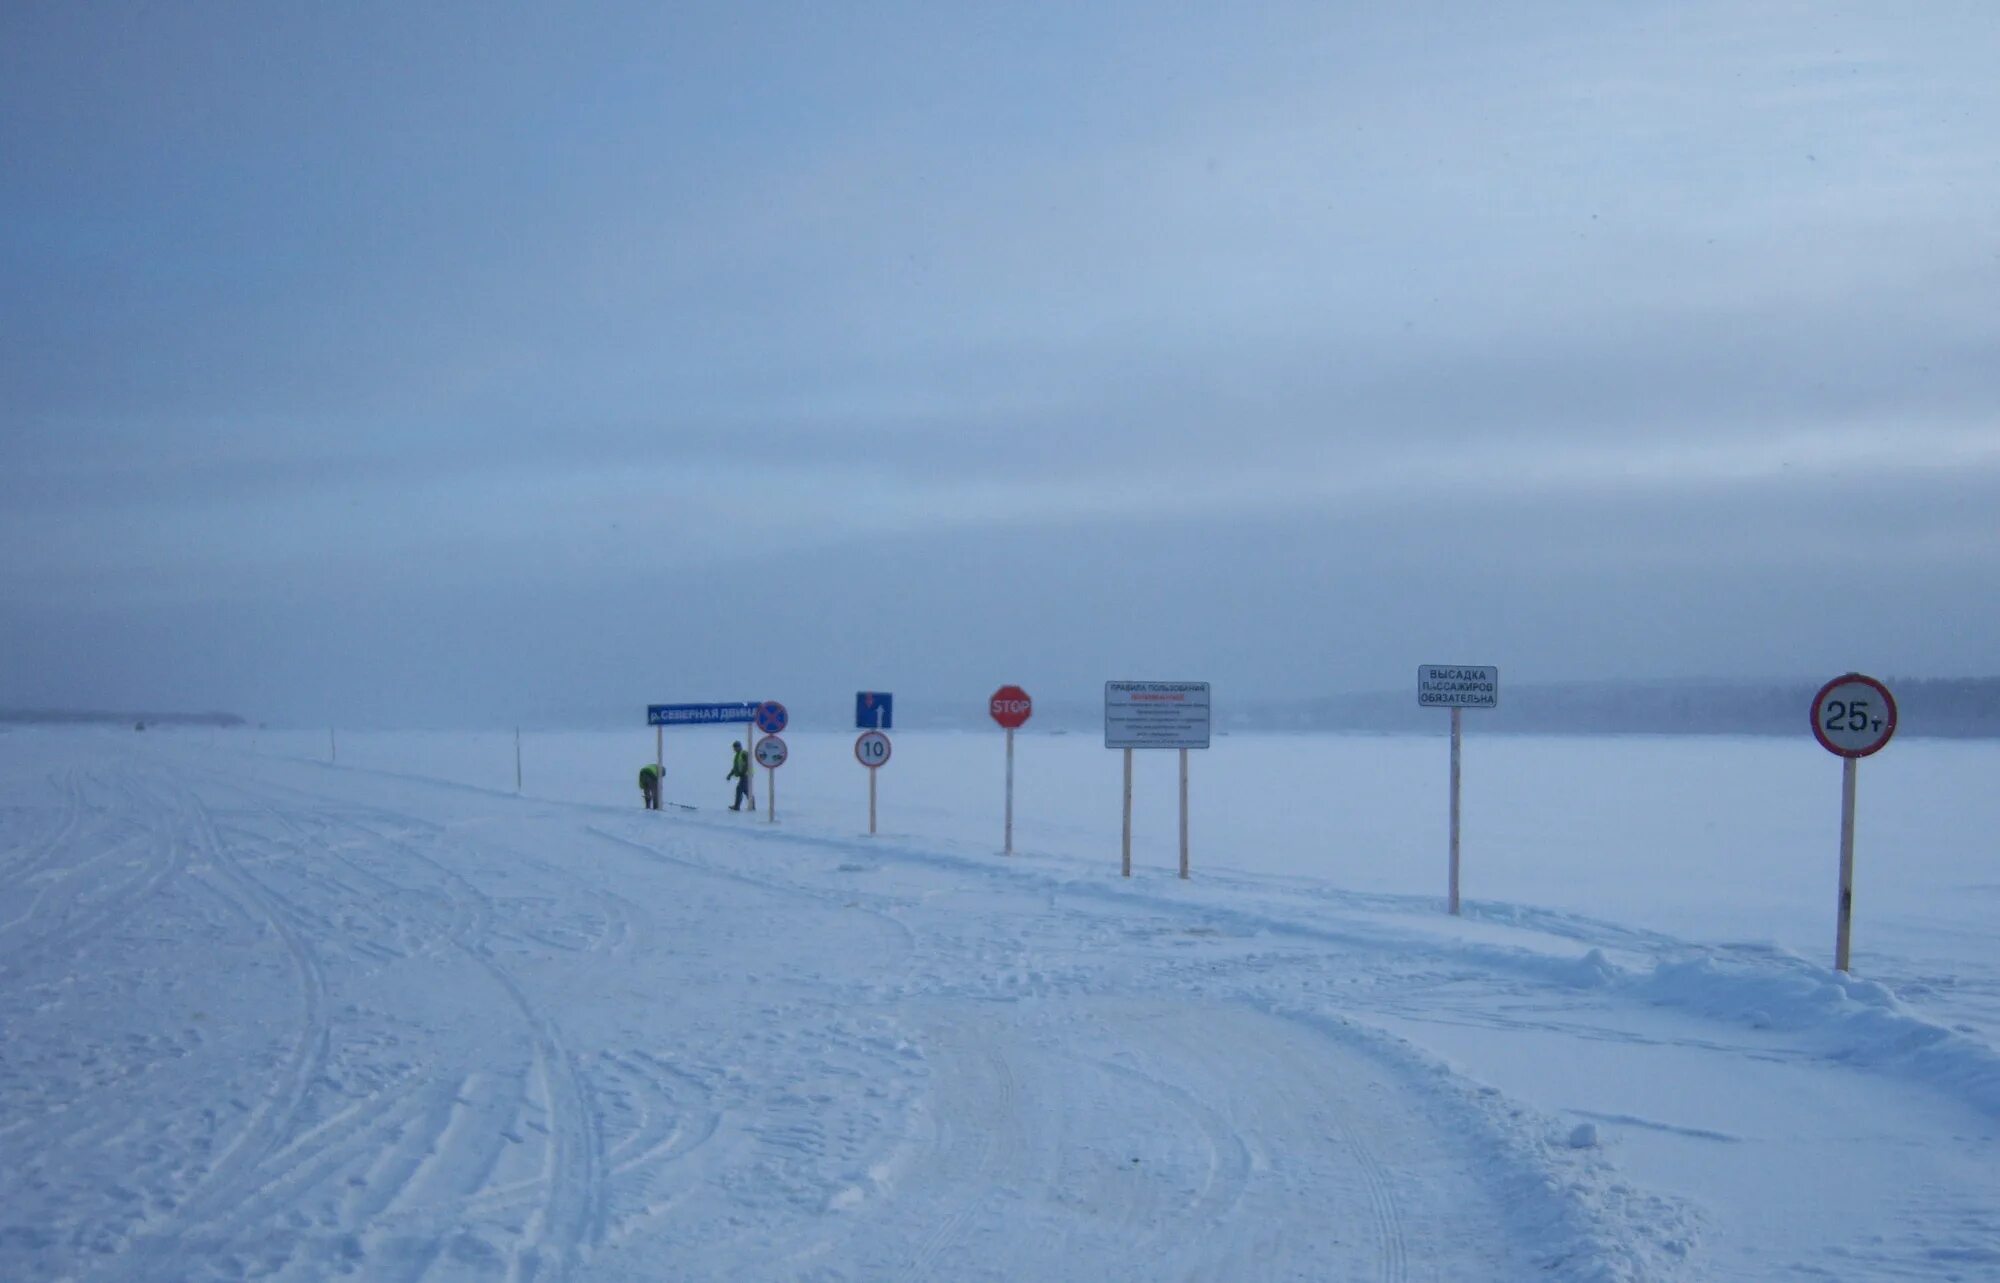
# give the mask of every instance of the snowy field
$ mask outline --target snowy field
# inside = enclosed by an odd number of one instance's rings
[[[1194,879],[1177,880],[1173,754],[1139,755],[1135,878],[1118,877],[1118,758],[1085,735],[1019,738],[1016,859],[1000,858],[1001,736],[897,733],[873,839],[851,733],[793,733],[772,822],[726,811],[728,732],[669,733],[667,798],[699,808],[642,813],[633,774],[653,754],[651,732],[528,735],[517,797],[512,735],[342,734],[330,767],[325,733],[9,730],[0,748],[0,1279],[164,1279],[2000,1279],[2000,866],[2000,746],[1903,740],[1862,765],[1854,977],[1831,972],[1839,764],[1809,741],[1484,738],[1467,717],[1464,919],[1444,915],[1445,746],[1442,737],[1226,737],[1193,759]]]

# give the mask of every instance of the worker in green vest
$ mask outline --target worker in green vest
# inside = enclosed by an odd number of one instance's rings
[[[659,766],[654,763],[647,763],[639,770],[638,777],[645,809],[659,810],[661,806],[661,774]]]
[[[746,799],[753,810],[756,804],[751,792],[752,770],[750,756],[740,741],[732,741],[733,756],[731,770],[725,778],[736,780],[735,799],[729,810],[741,810]]]

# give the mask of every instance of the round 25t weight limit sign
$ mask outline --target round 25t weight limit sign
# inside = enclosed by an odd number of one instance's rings
[[[1813,734],[1822,746],[1843,759],[1839,883],[1836,936],[1835,965],[1838,971],[1849,972],[1854,886],[1855,817],[1859,758],[1879,752],[1896,731],[1897,711],[1894,699],[1881,681],[1851,672],[1824,684],[1814,697],[1811,714]]]
[[[1857,674],[1849,674],[1824,684],[1813,702],[1813,731],[1820,744],[1832,753],[1849,759],[1869,756],[1881,750],[1893,736],[1897,723],[1897,705],[1887,688],[1875,679]]]

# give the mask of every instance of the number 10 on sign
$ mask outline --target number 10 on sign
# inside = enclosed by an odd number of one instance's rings
[[[868,770],[869,792],[869,835],[875,835],[877,831],[877,801],[876,776],[878,769],[890,759],[892,746],[888,736],[879,730],[870,730],[857,737],[854,748],[856,759]]]

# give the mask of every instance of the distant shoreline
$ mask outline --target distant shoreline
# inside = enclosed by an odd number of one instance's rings
[[[47,709],[28,709],[24,710],[0,710],[0,724],[36,725],[167,725],[225,727],[240,727],[248,724],[245,719],[235,714],[218,712],[188,713],[119,712]]]

